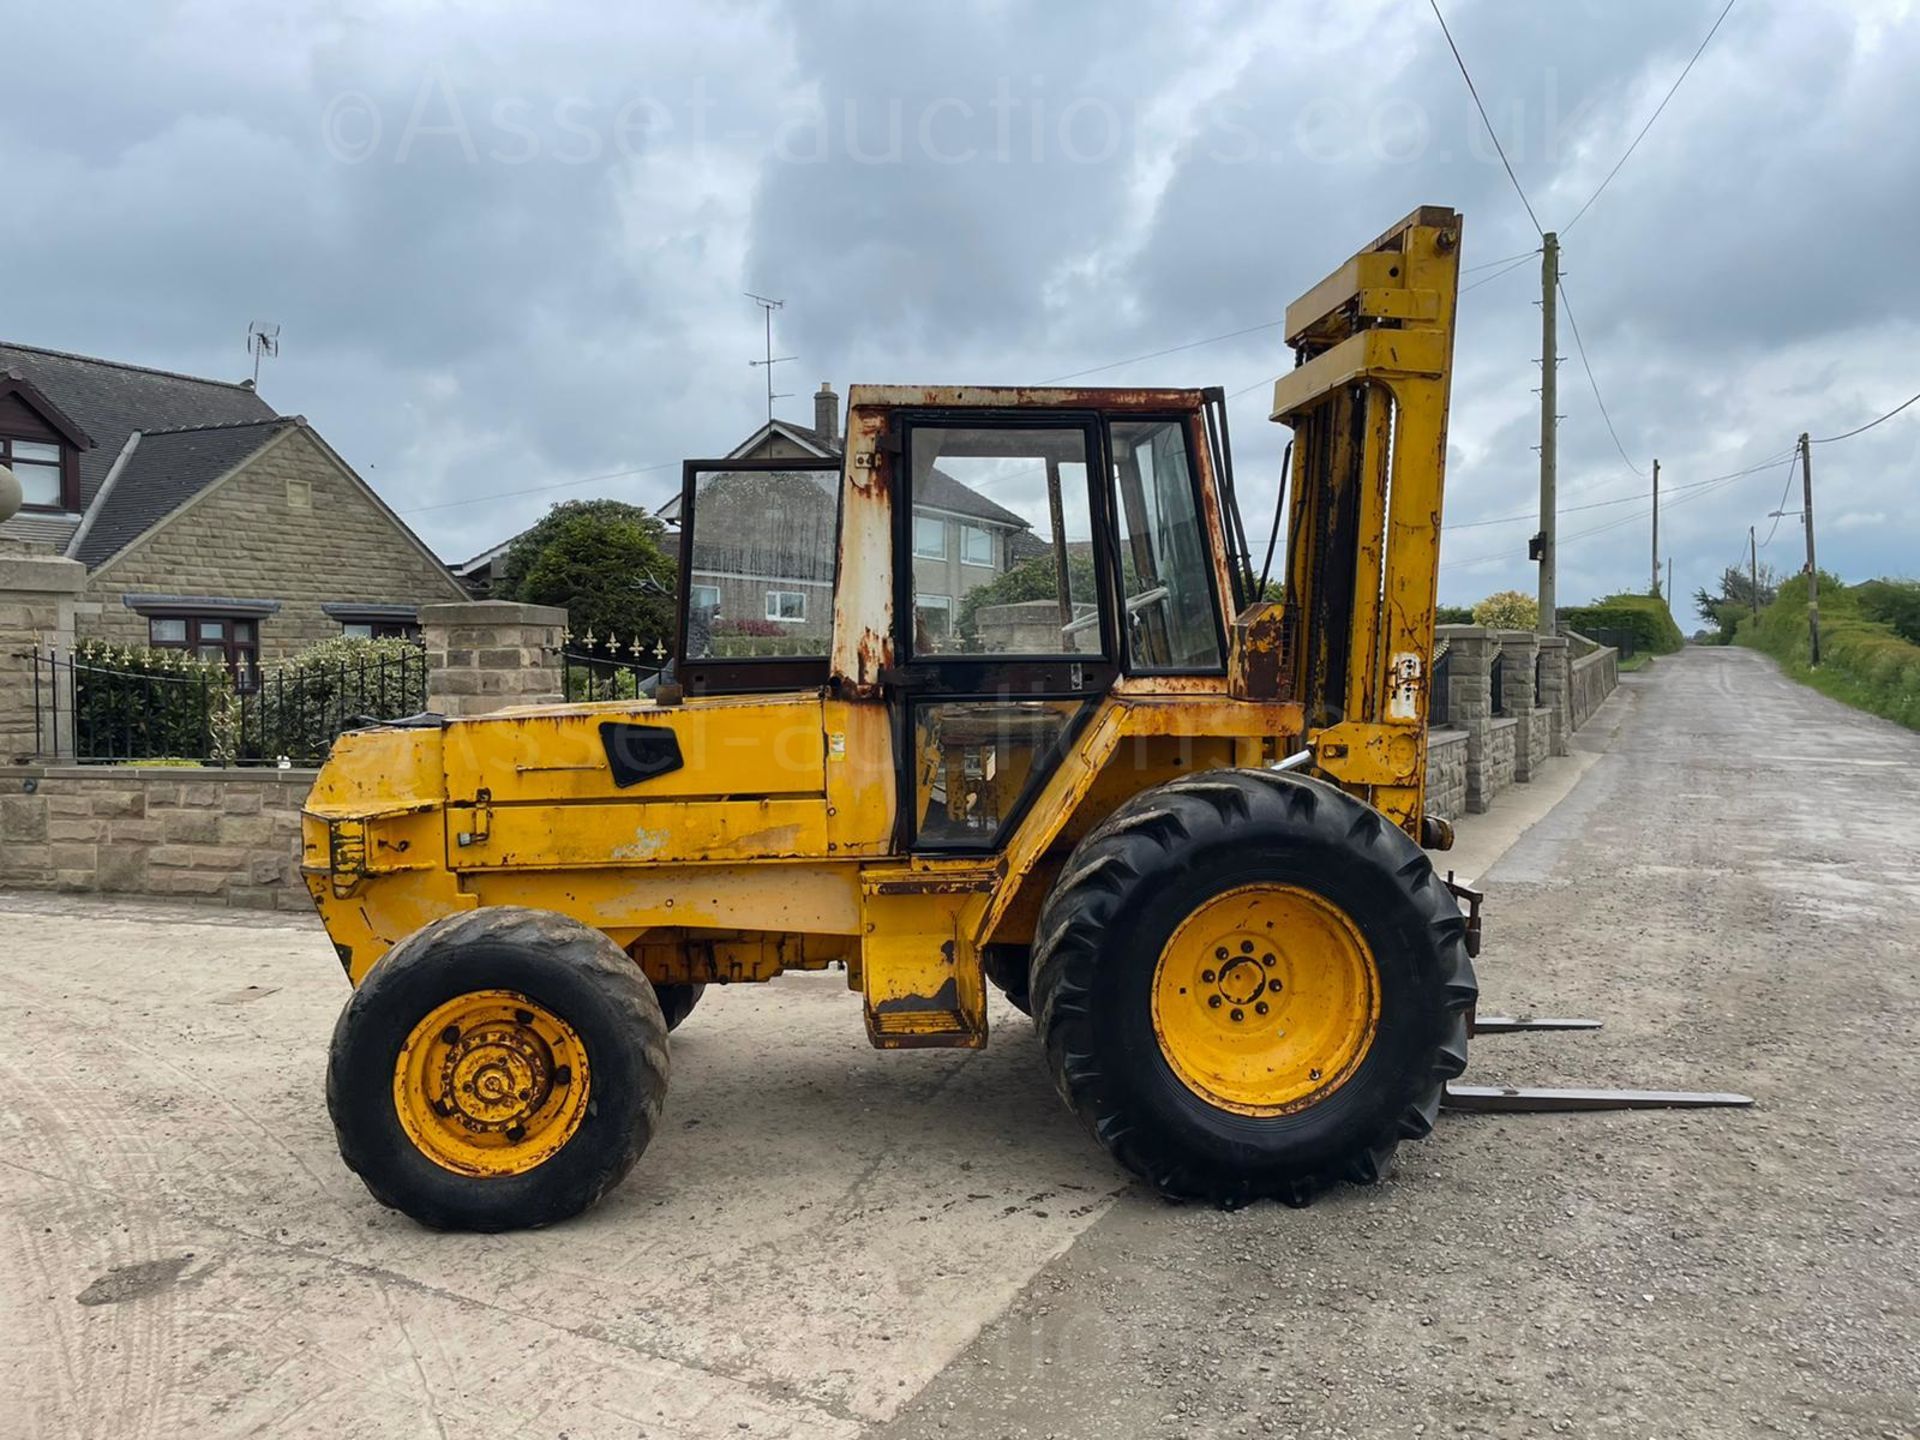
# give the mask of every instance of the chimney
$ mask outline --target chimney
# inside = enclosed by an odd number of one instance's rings
[[[839,438],[839,398],[828,381],[823,381],[815,395],[814,429],[816,434],[829,441],[837,442]]]

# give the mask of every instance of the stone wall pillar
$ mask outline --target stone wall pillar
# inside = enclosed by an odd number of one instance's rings
[[[1488,761],[1490,729],[1493,718],[1491,666],[1499,645],[1493,633],[1475,626],[1441,626],[1439,634],[1448,641],[1449,724],[1467,732],[1465,807],[1470,814],[1486,812],[1494,794]]]
[[[428,710],[451,717],[468,717],[510,707],[559,703],[565,698],[562,654],[568,615],[564,608],[492,600],[423,606],[418,613],[428,660]]]
[[[1571,714],[1570,667],[1570,640],[1564,635],[1538,636],[1540,656],[1538,705],[1547,710],[1550,730],[1549,753],[1555,757],[1570,754]]]
[[[1524,783],[1534,778],[1529,757],[1534,753],[1536,694],[1535,664],[1540,637],[1534,631],[1513,629],[1493,632],[1502,658],[1502,697],[1505,714],[1516,717],[1519,722],[1516,739],[1515,781]]]
[[[78,562],[53,555],[10,549],[0,550],[0,765],[42,755],[54,759],[71,754],[71,673],[49,665],[39,666],[37,686],[34,654],[52,652],[68,657],[74,638],[74,603],[86,579],[86,568]],[[37,724],[37,713],[44,713],[45,719]]]

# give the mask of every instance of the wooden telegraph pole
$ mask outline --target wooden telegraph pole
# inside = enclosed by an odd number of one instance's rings
[[[1652,519],[1651,542],[1652,570],[1652,595],[1656,598],[1661,597],[1661,566],[1659,542],[1659,486],[1660,462],[1656,457],[1652,464]]]
[[[1803,517],[1806,545],[1806,566],[1808,582],[1808,615],[1810,630],[1810,664],[1816,667],[1821,663],[1818,598],[1818,575],[1816,562],[1813,493],[1811,475],[1811,442],[1807,433],[1803,432],[1799,440],[1803,473]]]
[[[1542,324],[1540,462],[1540,518],[1537,631],[1546,635],[1556,634],[1557,343],[1558,240],[1555,231],[1543,234],[1542,259]]]
[[[1750,554],[1750,596],[1752,612],[1757,619],[1759,611],[1757,576],[1757,546],[1755,526],[1749,525]]]

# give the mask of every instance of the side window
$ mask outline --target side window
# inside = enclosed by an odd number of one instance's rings
[[[1196,481],[1186,446],[1186,426],[1179,420],[1111,421],[1110,432],[1125,615],[1122,627],[1131,668],[1138,671],[1219,670],[1223,664],[1213,573],[1197,504]]]
[[[914,708],[915,762],[914,844],[920,848],[992,848],[1081,705],[1080,701],[1020,701],[984,700],[922,703]]]
[[[911,649],[914,656],[977,655],[1044,657],[1102,654],[1103,644],[1093,554],[1088,436],[1080,427],[913,426],[909,437],[910,554],[903,568],[914,622]]]
[[[830,645],[838,530],[839,468],[692,467],[682,506],[690,529],[683,546],[688,572],[683,656],[688,659],[788,659],[826,656]]]

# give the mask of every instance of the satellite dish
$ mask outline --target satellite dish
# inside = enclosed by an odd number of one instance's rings
[[[24,498],[21,484],[11,470],[4,466],[0,466],[0,523],[10,520],[20,509]]]

